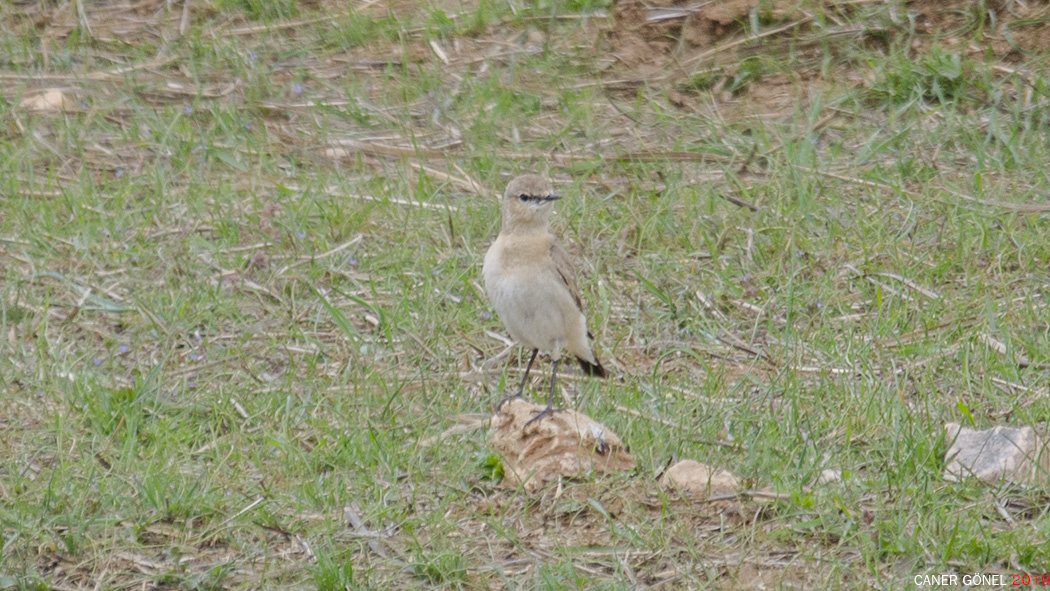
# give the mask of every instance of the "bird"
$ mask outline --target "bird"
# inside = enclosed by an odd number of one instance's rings
[[[609,374],[598,359],[591,344],[592,336],[588,329],[572,259],[550,230],[550,218],[555,202],[564,197],[554,192],[550,180],[541,175],[527,174],[511,179],[501,200],[501,231],[485,255],[482,272],[487,296],[512,338],[531,352],[524,376],[515,394],[504,398],[497,407],[497,412],[507,400],[522,396],[530,370],[539,352],[548,353],[553,362],[547,406],[523,426],[528,425],[552,413],[557,372],[563,349],[575,357],[586,374],[604,378]]]

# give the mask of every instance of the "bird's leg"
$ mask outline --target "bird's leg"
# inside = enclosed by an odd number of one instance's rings
[[[547,406],[534,417],[524,424],[523,429],[528,427],[528,425],[539,420],[544,417],[553,413],[553,404],[555,389],[555,384],[558,366],[560,362],[560,358],[554,361],[554,366],[552,372],[548,402]]]
[[[516,393],[513,395],[503,398],[497,405],[497,412],[499,412],[503,405],[505,403],[511,399],[515,398],[522,397],[524,388],[531,368],[538,354],[538,349],[533,349],[523,378]]]

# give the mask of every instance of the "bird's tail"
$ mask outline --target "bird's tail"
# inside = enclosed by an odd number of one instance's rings
[[[604,378],[608,376],[608,372],[601,364],[597,357],[592,355],[594,362],[593,363],[581,357],[577,357],[580,366],[587,375]]]

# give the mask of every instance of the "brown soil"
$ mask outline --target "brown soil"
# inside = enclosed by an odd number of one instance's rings
[[[933,37],[945,39],[951,46],[966,42],[971,52],[982,52],[989,48],[999,58],[1008,61],[1020,61],[1029,53],[1050,51],[1050,22],[1030,22],[1037,19],[1050,17],[1050,3],[1045,2],[1020,3],[1009,0],[999,0],[988,3],[988,10],[995,15],[994,26],[986,14],[986,29],[980,40],[973,38],[977,35],[967,29],[978,16],[971,2],[960,0],[915,0],[908,3],[908,12],[916,15],[916,26],[919,31]]]
[[[784,25],[789,27],[779,34],[766,36],[756,43],[768,51],[770,43],[785,41],[807,32],[818,38],[823,32],[812,28],[808,13],[783,0],[732,0],[698,3],[693,0],[618,0],[613,9],[614,24],[607,36],[610,53],[616,58],[620,69],[643,78],[659,77],[680,77],[697,70],[699,66],[722,65],[736,61],[750,54],[749,47],[756,44],[744,42],[753,16],[758,18],[765,32]],[[988,3],[988,12],[994,14],[994,20],[986,13],[984,30],[979,33],[974,25],[980,15],[969,0],[915,0],[907,4],[907,14],[890,13],[890,19],[902,21],[901,32],[910,15],[914,17],[919,34],[915,49],[926,49],[935,40],[947,46],[965,46],[972,53],[982,53],[988,50],[1003,61],[1018,61],[1029,53],[1050,51],[1050,22],[1032,22],[1050,15],[1050,2],[1031,2],[1026,5],[1008,0]],[[886,31],[858,30],[842,38],[855,40],[881,35]]]
[[[970,0],[915,0],[906,4],[906,11],[887,11],[884,28],[878,29],[879,18],[868,18],[863,29],[854,24],[857,16],[844,12],[830,15],[827,29],[813,26],[810,13],[785,0],[730,0],[698,3],[694,0],[618,0],[614,6],[612,24],[606,35],[608,54],[613,58],[615,77],[666,85],[670,104],[690,113],[702,110],[701,103],[714,104],[722,118],[732,119],[746,116],[777,117],[808,101],[807,93],[818,92],[831,81],[822,80],[819,70],[825,52],[863,42],[880,46],[900,41],[910,19],[914,20],[917,33],[909,49],[919,55],[938,43],[945,51],[960,52],[982,60],[987,53],[1005,64],[1021,62],[1034,53],[1050,51],[1050,22],[1039,21],[1050,16],[1050,2],[1045,0],[1023,4],[1009,0],[994,0],[988,4],[983,28],[977,26],[981,15]],[[774,57],[782,50],[791,52],[803,67],[786,73],[778,69]],[[863,74],[848,67],[834,69],[834,79],[852,84],[866,85]],[[761,24],[762,38],[749,41],[751,23],[756,17]],[[748,57],[761,61],[756,73],[745,79]],[[699,98],[701,92],[709,93],[713,101]],[[839,20],[841,27],[829,21]]]
[[[615,25],[608,35],[613,54],[627,69],[635,69],[642,73],[657,73],[677,57],[693,50],[710,48],[727,38],[742,32],[749,15],[759,4],[759,0],[732,0],[712,3],[698,10],[689,9],[697,3],[690,0],[659,0],[652,2],[645,0],[620,0],[614,7]],[[650,21],[649,17],[656,16],[660,8],[669,9],[661,12],[668,18]]]

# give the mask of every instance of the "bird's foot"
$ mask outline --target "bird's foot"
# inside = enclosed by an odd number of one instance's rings
[[[523,394],[520,391],[512,395],[505,397],[498,402],[496,408],[496,413],[501,413],[503,405],[513,399],[518,398],[522,398]]]
[[[547,416],[552,415],[555,411],[561,409],[554,409],[550,403],[545,408],[537,413],[535,417],[526,422],[524,426],[523,425],[523,430],[533,423],[538,421]]]

